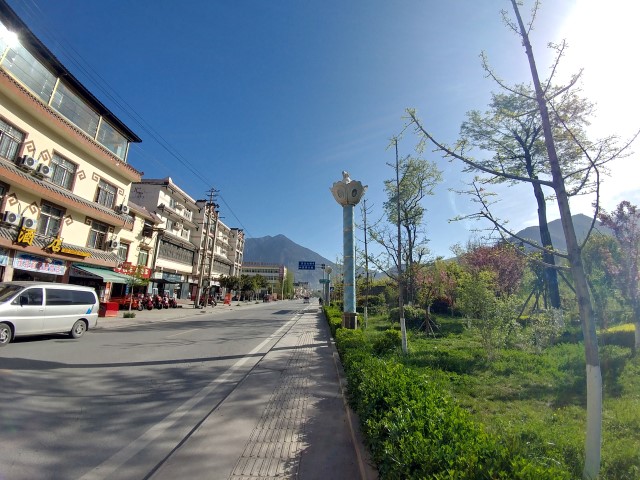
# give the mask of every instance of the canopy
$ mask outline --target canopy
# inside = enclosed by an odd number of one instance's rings
[[[106,269],[98,267],[91,266],[85,265],[75,264],[72,266],[91,275],[102,278],[104,282],[109,282],[113,283],[126,284],[131,281],[131,277]]]

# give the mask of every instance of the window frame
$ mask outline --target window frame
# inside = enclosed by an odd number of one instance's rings
[[[87,248],[106,251],[107,239],[109,233],[109,225],[103,223],[93,219],[90,219],[90,229],[89,234],[87,238]]]
[[[47,237],[55,237],[59,236],[62,229],[62,223],[66,210],[54,204],[46,202],[42,202],[40,206],[40,213],[37,224],[36,231],[36,235]],[[50,229],[50,221],[52,218],[58,220],[57,230],[55,232]],[[45,208],[58,210],[60,213],[59,218],[49,212],[44,212]],[[45,218],[47,218],[47,224],[43,231],[42,225],[41,221]]]
[[[118,190],[116,186],[100,178],[96,189],[96,193],[94,198],[94,202],[98,203],[98,204],[111,209],[115,207],[117,195]]]
[[[79,165],[71,161],[54,151],[50,165],[52,173],[50,181],[56,185],[67,190],[72,191],[75,184],[75,177]],[[59,176],[63,176],[62,181],[58,182]],[[69,168],[73,166],[73,169]]]

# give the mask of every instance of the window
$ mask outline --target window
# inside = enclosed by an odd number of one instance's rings
[[[149,257],[149,251],[147,250],[140,250],[139,252],[137,264],[140,265],[147,266]]]
[[[3,67],[19,80],[44,102],[48,104],[56,82],[56,77],[50,72],[32,55],[21,45],[17,45],[10,48],[5,58],[2,63]]]
[[[51,182],[68,190],[72,190],[74,180],[77,168],[77,165],[54,153],[50,166],[52,169],[52,173]]]
[[[106,246],[106,240],[108,232],[108,226],[99,222],[92,220],[90,230],[87,247],[102,250],[104,250]]]
[[[40,216],[38,221],[36,234],[44,236],[58,236],[64,211],[49,204],[44,203],[41,205]]]
[[[97,138],[98,142],[104,146],[122,160],[124,160],[126,155],[127,139],[116,130],[107,122],[103,118],[98,133]]]
[[[92,305],[98,302],[94,293],[87,291],[80,291],[64,289],[46,288],[46,306],[65,305]]]
[[[18,305],[34,305],[38,306],[42,305],[43,301],[43,288],[30,288],[23,291],[11,304]]]
[[[127,261],[130,245],[125,243],[121,243],[118,248],[117,251],[117,255],[119,259],[123,262]]]
[[[108,208],[113,208],[115,203],[116,191],[116,187],[107,183],[100,178],[99,182],[95,200],[94,201],[99,204]]]
[[[99,121],[99,115],[89,108],[81,98],[62,83],[60,82],[55,92],[51,103],[52,107],[90,136],[95,139]]]
[[[0,156],[13,161],[16,159],[19,148],[23,141],[25,135],[1,119],[0,120]]]

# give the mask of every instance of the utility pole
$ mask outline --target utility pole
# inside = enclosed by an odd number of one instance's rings
[[[213,209],[214,217],[214,228],[210,260],[208,273],[210,282],[212,279],[212,272],[215,256],[215,250],[216,246],[217,234],[219,219],[219,210],[218,212],[219,205],[215,203],[211,203],[211,208]],[[211,289],[211,285],[209,282],[209,287],[207,290],[206,301],[208,305],[210,291]],[[217,196],[217,190],[215,190],[213,197]],[[207,239],[208,237],[208,231],[207,233]]]
[[[364,311],[364,315],[365,329],[368,324],[368,299],[370,294],[369,271],[368,253],[367,232],[367,201],[366,197],[363,201],[363,208],[364,230],[364,245],[365,267],[365,292]]]
[[[213,204],[213,197],[217,192],[213,187],[208,191],[209,197],[209,201],[205,202],[204,211],[206,219],[203,233],[204,243],[204,248],[201,241],[201,250],[202,250],[200,262],[200,266],[198,278],[197,292],[194,304],[194,308],[199,308],[202,294],[202,288],[205,260],[208,247],[210,219],[210,211],[209,206]]]

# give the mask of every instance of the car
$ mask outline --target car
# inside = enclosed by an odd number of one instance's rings
[[[53,333],[67,333],[71,338],[78,339],[89,329],[97,325],[99,301],[94,288],[49,282],[15,281],[13,282],[0,282],[0,347],[9,343],[16,337],[37,335]]]
[[[310,299],[309,296],[305,296],[303,302],[304,303],[310,303]]]

